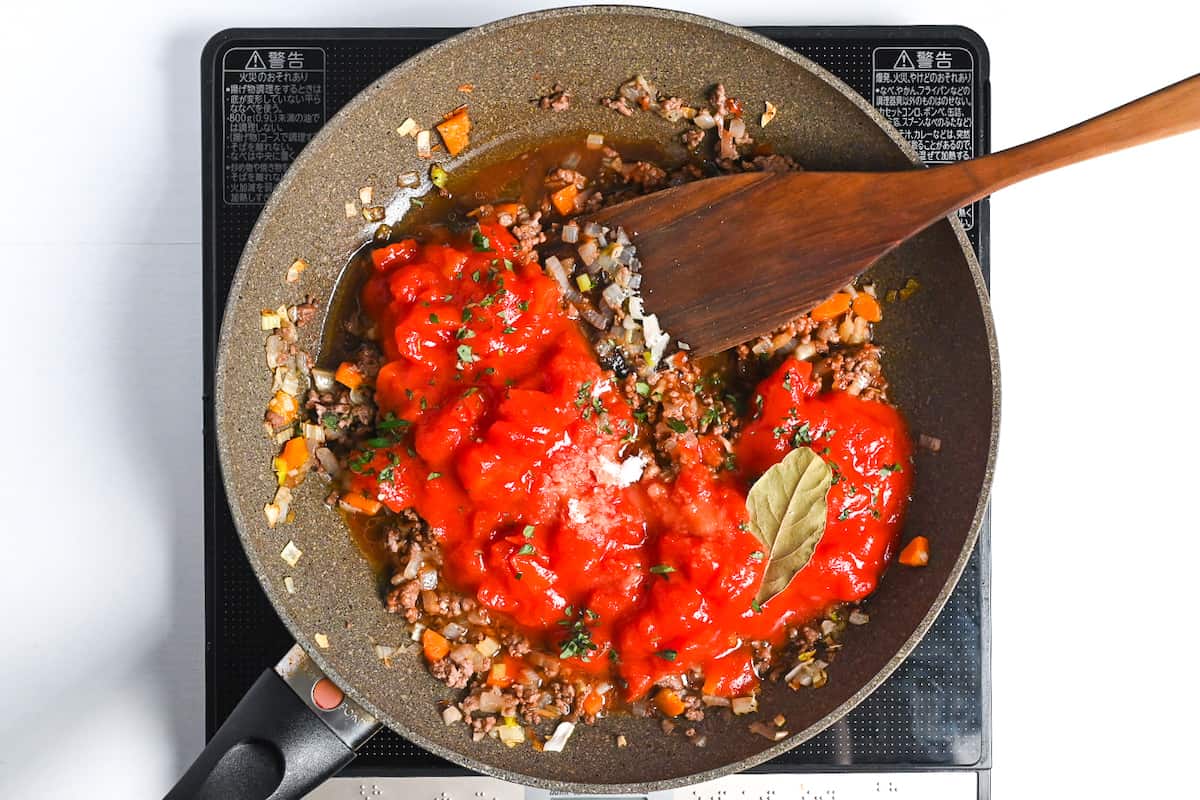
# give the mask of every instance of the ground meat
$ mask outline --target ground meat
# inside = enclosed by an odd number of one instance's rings
[[[466,688],[474,671],[469,661],[464,665],[453,661],[448,657],[432,663],[429,667],[430,673],[437,679],[451,688],[458,689]]]
[[[600,101],[602,105],[615,111],[623,116],[633,116],[634,110],[628,104],[627,100],[623,97],[615,98],[604,98]]]
[[[373,379],[378,373],[383,362],[383,358],[379,348],[372,344],[364,343],[354,353],[351,360],[368,379]]]
[[[627,167],[624,176],[627,182],[640,186],[642,190],[648,192],[665,186],[667,174],[662,168],[650,162],[638,161],[631,167]]]
[[[701,129],[692,127],[686,130],[681,135],[681,140],[687,149],[693,150],[699,147],[705,139],[705,131]]]
[[[540,109],[556,112],[566,111],[570,106],[571,98],[570,92],[559,83],[556,82],[549,92],[539,97],[536,101],[536,103]]]
[[[873,344],[866,344],[855,349],[838,351],[816,365],[815,374],[828,376],[830,386],[835,389],[855,394],[867,400],[885,399],[887,386],[880,362],[881,352],[879,347]]]
[[[569,185],[573,185],[578,189],[583,189],[587,182],[587,178],[581,173],[573,169],[561,168],[557,168],[550,173],[545,179],[544,184],[549,191],[556,191]]]
[[[791,157],[779,154],[769,154],[754,157],[751,162],[752,168],[759,171],[770,172],[784,172],[797,171],[802,169]]]
[[[758,674],[764,674],[771,664],[772,658],[772,646],[770,642],[766,641],[757,641],[752,643],[752,659],[755,670]]]
[[[550,700],[549,705],[556,709],[564,716],[570,716],[574,706],[576,694],[576,690],[573,685],[560,682],[555,682],[550,687]]]
[[[681,696],[685,707],[684,715],[685,719],[692,721],[700,721],[704,719],[705,714],[702,701],[699,696],[692,694],[686,694]]]
[[[304,302],[300,303],[295,306],[295,312],[296,318],[294,323],[298,326],[303,326],[310,322],[316,315],[319,309],[317,300],[312,295],[306,295]]]
[[[524,216],[512,227],[511,232],[518,242],[520,256],[527,261],[536,258],[535,247],[546,240],[541,223],[542,212],[538,211],[531,216]]]
[[[409,623],[415,622],[421,617],[422,613],[418,607],[418,603],[421,593],[421,586],[418,580],[412,579],[389,591],[384,602],[388,613],[403,613]]]
[[[505,632],[502,636],[502,643],[507,653],[514,657],[521,657],[529,653],[532,648],[528,639],[524,636],[515,632]]]

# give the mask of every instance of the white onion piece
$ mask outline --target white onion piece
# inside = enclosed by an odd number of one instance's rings
[[[588,149],[594,150],[601,149],[604,143],[604,137],[602,134],[594,133],[589,133],[586,139],[586,145]]]
[[[578,242],[579,232],[579,228],[578,224],[574,222],[570,222],[563,226],[561,235],[563,243],[574,244]]]
[[[597,258],[599,252],[597,244],[594,240],[589,240],[580,245],[577,249],[579,255],[585,266],[591,268]]]
[[[570,290],[571,286],[569,278],[561,263],[557,257],[549,256],[544,261],[544,266],[546,270],[559,284],[564,291]]]
[[[729,122],[728,129],[735,139],[742,138],[745,134],[746,125],[743,119],[739,117],[735,117]]]
[[[266,354],[266,360],[268,368],[275,369],[282,365],[286,360],[287,345],[279,334],[272,334],[267,338],[265,346]]]
[[[449,706],[443,710],[442,715],[443,721],[447,726],[452,725],[463,720],[463,715],[459,709],[454,706]]]
[[[578,166],[581,160],[581,156],[578,152],[572,151],[562,160],[562,168],[573,170]]]
[[[438,583],[438,572],[435,568],[429,567],[422,567],[419,572],[420,584],[423,590],[431,590],[435,589]]]
[[[319,391],[330,391],[334,388],[335,382],[334,373],[329,370],[321,368],[313,368],[311,374],[315,388]]]
[[[559,723],[551,737],[545,743],[543,747],[543,752],[562,752],[567,742],[573,733],[575,727],[575,723],[563,721]]]
[[[743,715],[752,713],[757,711],[758,705],[756,696],[750,696],[732,698],[731,704],[732,710],[735,715]]]
[[[475,644],[475,649],[481,653],[485,657],[490,658],[494,656],[500,651],[501,647],[499,643],[494,639],[490,637],[486,637],[479,642]]]
[[[427,626],[422,623],[418,622],[414,624],[410,637],[412,641],[420,641],[423,633]]]
[[[479,711],[486,713],[495,713],[500,711],[502,707],[503,701],[501,693],[499,689],[493,687],[479,695]]]
[[[602,297],[605,303],[611,308],[615,310],[621,308],[626,296],[625,290],[617,284],[611,284],[605,288],[602,293]]]
[[[715,120],[712,115],[708,110],[704,110],[695,115],[693,120],[694,124],[703,130],[707,130],[712,129],[715,125]]]
[[[456,641],[468,632],[466,627],[454,622],[450,622],[442,629],[442,634],[447,640]]]
[[[499,739],[508,747],[513,747],[525,741],[525,734],[524,730],[520,725],[512,724],[513,725],[506,724],[492,730],[497,730]]]
[[[403,572],[403,577],[410,580],[417,577],[419,570],[423,563],[423,552],[419,546],[414,546],[410,548],[410,557]]]
[[[330,477],[336,477],[339,471],[340,466],[336,457],[330,449],[325,447],[318,447],[314,454],[316,460]]]

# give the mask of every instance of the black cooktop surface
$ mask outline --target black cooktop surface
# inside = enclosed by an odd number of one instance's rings
[[[266,198],[294,158],[327,119],[370,82],[414,54],[456,32],[452,29],[295,29],[230,30],[213,37],[203,54],[205,471],[207,732],[210,737],[263,669],[274,664],[292,641],[262,592],[244,556],[229,511],[216,462],[212,402],[213,361],[222,312],[238,258]],[[877,691],[832,728],[755,771],[875,769],[986,769],[990,768],[989,522],[954,594],[921,645]],[[968,29],[938,26],[885,28],[770,27],[756,29],[825,67],[877,106],[930,163],[944,163],[987,153],[989,144],[988,56],[983,42]],[[453,774],[466,771],[385,730],[366,744],[347,772],[360,775]],[[987,201],[959,212],[987,275],[988,269]]]

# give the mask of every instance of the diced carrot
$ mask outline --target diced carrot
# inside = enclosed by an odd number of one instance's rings
[[[657,708],[666,716],[671,717],[675,717],[684,713],[686,707],[684,703],[677,693],[672,690],[665,688],[661,688],[655,696],[655,703]]]
[[[351,389],[355,389],[362,385],[364,378],[363,374],[356,365],[350,362],[342,362],[338,367],[335,373],[335,380],[341,383]]]
[[[554,207],[561,215],[565,216],[569,215],[575,211],[575,201],[578,194],[578,190],[574,184],[569,184],[551,194],[551,201]]]
[[[922,536],[916,536],[904,547],[899,556],[899,562],[907,566],[914,567],[922,567],[928,564],[930,559],[928,538]]]
[[[455,156],[467,147],[469,143],[469,133],[471,126],[467,107],[465,106],[448,115],[441,123],[435,126],[442,138],[447,150],[451,156]]]
[[[288,472],[298,470],[307,464],[309,460],[309,454],[306,442],[304,437],[297,436],[291,439],[285,444],[281,455],[286,466]]]
[[[834,319],[849,310],[851,306],[851,297],[848,293],[838,292],[811,310],[810,314],[811,318],[818,322]]]
[[[487,681],[488,685],[501,688],[507,688],[512,685],[513,680],[512,676],[509,676],[506,663],[494,663],[490,670]]]
[[[583,704],[583,709],[584,713],[590,716],[595,716],[603,709],[604,701],[603,697],[599,692],[591,691],[585,698]]]
[[[450,650],[450,645],[448,640],[438,632],[431,629],[426,629],[422,635],[422,644],[425,657],[430,662],[436,662],[447,656]]]
[[[882,310],[876,298],[864,292],[857,295],[853,302],[853,307],[854,313],[871,323],[878,322],[882,319]]]
[[[279,389],[268,403],[268,410],[277,414],[284,420],[284,424],[289,424],[295,420],[298,414],[298,405],[295,397]]]
[[[382,509],[382,503],[356,492],[352,492],[340,495],[340,503],[349,510],[369,515],[369,516],[377,514]]]

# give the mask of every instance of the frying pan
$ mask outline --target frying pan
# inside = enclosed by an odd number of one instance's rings
[[[998,432],[999,387],[994,333],[980,269],[961,227],[952,219],[933,226],[874,267],[869,278],[893,287],[915,275],[921,287],[909,300],[891,305],[876,334],[885,351],[892,394],[915,434],[927,433],[943,440],[940,453],[919,452],[907,534],[924,533],[931,542],[931,563],[924,569],[892,568],[869,603],[871,624],[850,628],[824,688],[799,692],[768,682],[760,706],[786,716],[792,736],[776,744],[747,732],[747,718],[716,714],[702,723],[708,747],[662,733],[656,720],[616,717],[578,728],[563,754],[504,747],[491,738],[475,743],[462,725],[445,726],[437,705],[456,694],[429,676],[401,618],[384,612],[376,578],[337,516],[322,505],[324,487],[314,478],[295,492],[295,522],[268,530],[262,510],[273,494],[272,444],[263,434],[261,419],[270,388],[259,310],[296,302],[306,293],[329,299],[352,254],[370,236],[370,226],[346,218],[344,202],[371,184],[393,223],[406,205],[393,187],[398,174],[430,167],[394,129],[408,116],[428,125],[466,99],[474,125],[471,147],[447,168],[461,169],[531,147],[543,138],[594,131],[629,140],[672,141],[677,128],[648,113],[622,118],[594,101],[639,72],[673,93],[699,100],[716,80],[752,106],[770,99],[781,111],[761,137],[811,169],[876,170],[913,168],[919,160],[893,127],[847,86],[818,66],[767,39],[717,21],[675,12],[627,7],[576,7],[513,17],[470,30],[418,55],[376,81],[338,113],[300,155],[265,207],[243,253],[229,297],[219,344],[215,396],[219,457],[229,501],[249,562],[297,645],[276,670],[266,672],[168,797],[298,797],[352,759],[355,748],[381,724],[445,759],[496,777],[552,790],[587,794],[662,790],[735,772],[778,755],[830,726],[874,690],[915,646],[946,602],[972,550],[987,501]],[[529,101],[556,80],[574,91],[574,105],[562,114],[539,110]],[[311,266],[294,285],[283,280],[289,264],[302,256]],[[301,328],[303,347],[317,354],[321,324]],[[279,555],[289,541],[304,553],[293,567]],[[386,663],[378,657],[375,645],[409,648]],[[623,733],[632,746],[617,750],[614,735]],[[457,91],[464,82],[475,85],[469,96]]]

